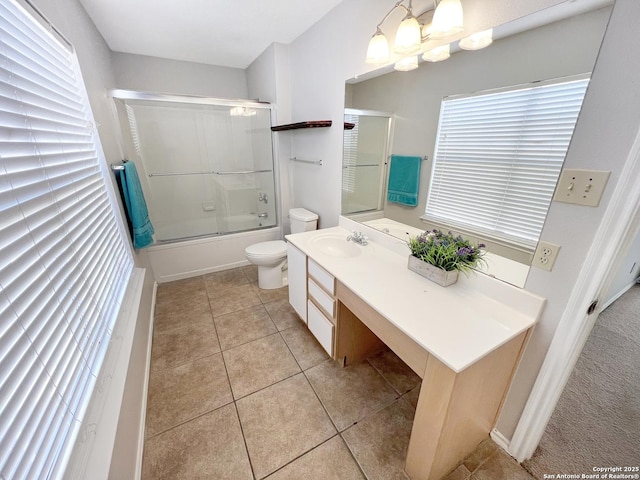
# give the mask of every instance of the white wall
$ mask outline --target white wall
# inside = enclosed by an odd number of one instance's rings
[[[245,71],[241,69],[215,66],[197,63],[158,58],[154,57],[113,52],[112,57],[116,88],[140,91],[148,91],[161,93],[182,94],[237,99],[248,99],[247,81]]]
[[[272,103],[276,106],[273,124],[284,124],[291,123],[291,109],[289,57],[289,46],[277,43],[273,43],[246,69],[249,95],[253,98]],[[278,177],[277,194],[280,210],[282,228],[285,234],[290,232],[290,226],[287,211],[294,206],[292,195],[290,164],[291,150],[291,134],[286,132],[279,132],[272,135],[276,156],[275,161]]]
[[[290,45],[291,67],[292,121],[319,120],[333,120],[334,126],[327,129],[296,130],[290,133],[292,140],[292,153],[297,157],[323,159],[324,166],[297,165],[293,167],[293,200],[296,205],[310,209],[320,215],[320,226],[328,227],[337,225],[340,208],[340,190],[342,147],[342,130],[344,101],[344,80],[372,71],[372,67],[364,62],[368,42],[378,23],[388,11],[390,4],[384,0],[345,0],[338,6]],[[477,31],[492,25],[497,25],[559,3],[561,0],[543,0],[512,2],[498,2],[487,0],[463,0],[466,24]],[[418,12],[425,10],[433,2],[416,1],[413,8]]]
[[[636,44],[635,19],[640,18],[640,2],[633,0],[617,0],[568,155],[566,166],[612,170],[612,175],[600,206],[595,208],[553,203],[541,239],[564,245],[553,271],[532,270],[525,288],[548,299],[548,304],[534,333],[500,417],[498,428],[508,439],[512,434],[579,273],[580,268],[617,182],[623,162],[640,125],[640,57],[632,46]],[[368,70],[363,60],[369,38],[388,7],[388,3],[381,0],[346,0],[290,45],[292,72],[292,116],[295,121],[325,119],[332,119],[336,125],[341,125],[344,103],[344,81]],[[300,156],[315,156],[325,159],[325,166],[315,169],[297,170],[294,182],[294,200],[320,213],[322,226],[336,225],[340,209],[340,194],[342,129],[334,127],[311,132],[300,131],[292,141],[293,154]],[[465,18],[480,24],[494,21],[499,24],[559,2],[496,2],[464,1]],[[473,16],[486,14],[483,21]]]
[[[552,272],[536,269],[531,270],[525,288],[546,298],[548,303],[544,315],[536,328],[517,372],[498,424],[498,429],[509,438],[513,433],[547,350],[578,276],[584,260],[614,190],[624,163],[640,126],[640,57],[634,47],[637,36],[637,18],[640,18],[640,3],[635,0],[617,0],[598,57],[565,163],[565,168],[589,168],[612,171],[611,176],[599,207],[593,208],[552,202],[541,239],[563,245]],[[585,310],[593,299],[584,299]]]

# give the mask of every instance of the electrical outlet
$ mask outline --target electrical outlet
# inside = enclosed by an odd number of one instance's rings
[[[559,178],[556,190],[553,199],[555,201],[595,207],[599,204],[602,195],[610,174],[610,171],[604,171],[573,169],[563,169]]]
[[[534,254],[532,265],[533,266],[549,271],[551,271],[561,247],[552,243],[540,241]]]

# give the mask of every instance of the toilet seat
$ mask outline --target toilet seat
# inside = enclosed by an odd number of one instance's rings
[[[276,240],[274,241],[267,241],[251,245],[245,249],[246,256],[257,257],[286,257],[287,251],[286,241]]]

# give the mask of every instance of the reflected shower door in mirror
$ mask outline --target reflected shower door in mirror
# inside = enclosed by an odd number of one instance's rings
[[[392,127],[392,116],[386,113],[368,110],[346,109],[344,116],[345,127],[344,134],[343,168],[342,183],[342,214],[347,215],[368,212],[382,211],[385,188],[386,170],[390,132]]]
[[[458,224],[441,220],[437,223],[430,221],[425,214],[432,181],[433,163],[440,126],[440,116],[443,99],[461,96],[473,96],[481,92],[509,89],[528,84],[538,85],[542,81],[589,74],[593,68],[611,10],[611,1],[596,1],[566,2],[561,5],[495,28],[493,44],[485,49],[471,52],[459,50],[456,43],[451,46],[452,54],[447,61],[435,63],[423,62],[418,69],[408,72],[393,72],[390,67],[347,81],[345,96],[347,109],[366,109],[389,112],[393,115],[393,130],[388,143],[393,146],[388,154],[409,155],[419,152],[428,154],[430,161],[423,163],[419,181],[418,205],[414,207],[387,202],[384,190],[382,196],[382,208],[378,216],[408,227],[421,230],[437,228],[461,233],[478,242],[487,244],[489,269],[485,272],[520,287],[524,286],[536,244],[523,245],[475,232],[471,234]],[[464,182],[455,186],[454,197],[468,196],[471,202],[481,202]],[[528,212],[528,193],[522,190],[522,203],[512,199],[516,208],[521,208],[523,218]],[[550,174],[542,161],[540,168],[530,170],[531,177]],[[462,127],[460,134],[469,136],[475,124],[472,117],[468,127]],[[462,158],[473,157],[472,152],[459,151],[455,153]],[[353,220],[371,222],[368,216],[354,215]],[[539,215],[543,222],[546,215],[546,205]],[[375,223],[379,225],[386,223],[378,219]],[[554,184],[544,187],[553,190]]]

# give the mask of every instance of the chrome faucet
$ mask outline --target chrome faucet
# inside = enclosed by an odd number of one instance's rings
[[[348,236],[346,240],[349,241],[353,241],[353,242],[361,245],[364,246],[368,244],[368,237],[362,234],[362,232],[353,231],[351,235]]]

